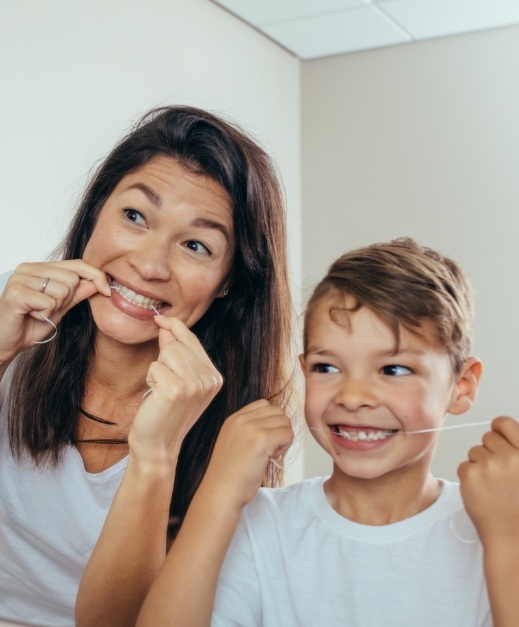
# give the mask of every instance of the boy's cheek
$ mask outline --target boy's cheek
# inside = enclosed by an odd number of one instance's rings
[[[305,400],[305,409],[304,407],[306,421],[309,428],[322,427],[323,410],[322,403],[319,402],[319,399],[307,393]]]

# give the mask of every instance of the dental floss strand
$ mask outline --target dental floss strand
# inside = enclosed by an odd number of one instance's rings
[[[144,400],[147,396],[153,392],[153,388],[151,386],[149,389],[145,391],[142,397],[142,400]],[[152,304],[150,305],[156,315],[160,315],[158,310]]]
[[[145,391],[142,397],[143,401],[147,396],[153,392],[153,388],[150,387],[149,389]],[[156,308],[153,304],[149,304],[151,308],[155,314],[156,315],[160,315],[159,311]],[[110,285],[110,288],[116,291],[119,291],[119,288],[116,286]]]
[[[475,426],[490,425],[492,421],[483,421],[479,422],[475,422],[467,423],[452,425],[448,425],[440,427],[411,431],[403,431],[402,433],[407,434],[416,434],[448,430],[464,428]],[[309,427],[310,430],[317,431],[326,431],[323,429]]]
[[[405,432],[406,434],[423,433],[439,431],[470,427],[474,426],[485,425],[489,425],[492,423],[489,421],[480,421],[482,422],[462,423],[464,424],[448,425],[444,426],[435,428],[425,429]]]
[[[41,341],[33,341],[33,343],[38,344],[45,344],[51,341],[56,337],[57,333],[57,326],[48,318],[43,314],[41,312],[37,312],[37,313],[42,319],[43,320],[53,327],[54,331],[51,336]]]

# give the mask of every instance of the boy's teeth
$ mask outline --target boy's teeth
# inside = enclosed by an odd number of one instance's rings
[[[393,434],[392,430],[365,431],[359,430],[350,431],[344,430],[339,427],[337,429],[337,434],[344,439],[351,441],[375,441],[385,439]]]
[[[114,280],[112,286],[126,301],[130,303],[138,306],[143,308],[153,310],[153,308],[157,309],[160,305],[161,301],[154,300],[137,293],[130,289],[120,284]]]

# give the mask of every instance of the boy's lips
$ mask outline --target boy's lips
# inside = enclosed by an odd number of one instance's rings
[[[343,425],[338,424],[329,426],[332,432],[344,440],[357,442],[358,441],[367,441],[365,442],[385,440],[398,432],[398,429],[381,429],[376,427]]]
[[[165,308],[169,308],[170,304],[164,301],[157,300],[137,292],[130,288],[118,282],[112,277],[110,277],[110,287],[120,295],[124,300],[133,305],[155,312]]]

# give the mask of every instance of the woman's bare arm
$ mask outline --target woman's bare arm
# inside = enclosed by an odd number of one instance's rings
[[[76,607],[76,623],[78,627],[129,627],[135,624],[142,602],[166,555],[166,539],[170,505],[178,456],[184,437],[220,389],[223,380],[208,358],[197,339],[181,321],[157,316],[156,320],[160,328],[159,337],[161,349],[158,360],[150,365],[146,382],[154,390],[146,398],[136,415],[129,434],[129,459],[125,475],[111,507],[101,534],[83,576],[78,593]]]

